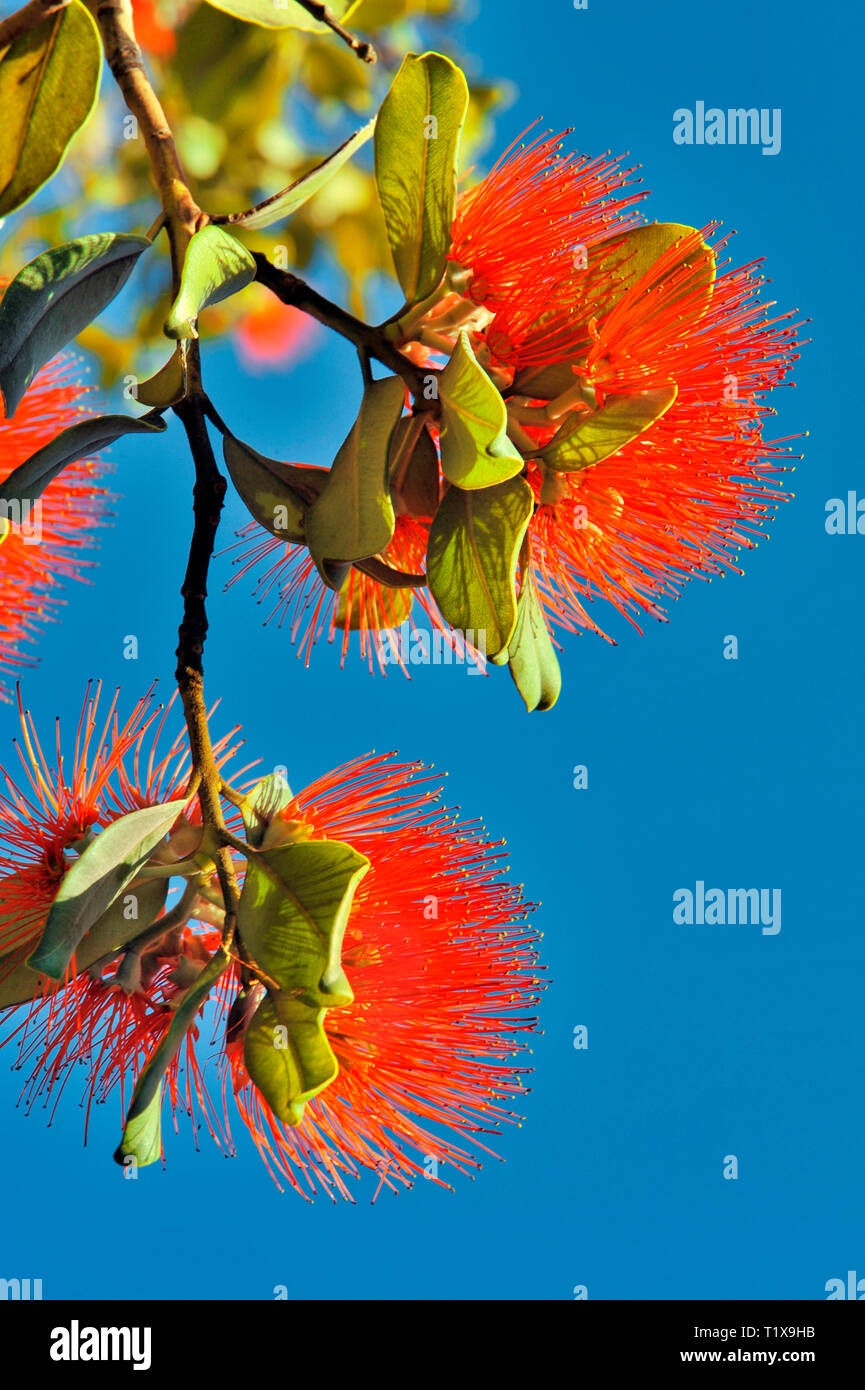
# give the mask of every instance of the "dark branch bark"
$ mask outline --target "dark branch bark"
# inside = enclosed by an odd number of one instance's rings
[[[301,7],[305,10],[314,18],[328,27],[352,49],[362,61],[373,65],[377,60],[377,55],[373,46],[368,42],[358,39],[356,35],[342,25],[332,13],[326,4],[320,3],[316,0],[297,0]]]

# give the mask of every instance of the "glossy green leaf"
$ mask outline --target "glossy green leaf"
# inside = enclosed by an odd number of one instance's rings
[[[518,555],[534,506],[533,490],[522,478],[516,477],[490,488],[468,492],[452,486],[446,494],[430,529],[428,552],[429,588],[446,621],[463,633],[492,660],[508,647],[516,623],[517,607],[515,580]]]
[[[466,334],[461,333],[457,344],[438,381],[442,413],[441,440],[441,463],[444,476],[464,490],[485,488],[504,481],[520,472],[523,466],[522,455],[507,435],[507,410],[500,392],[477,361]]]
[[[238,913],[239,932],[256,962],[285,990],[317,1009],[349,1004],[354,996],[341,966],[342,941],[357,886],[369,869],[369,861],[347,844],[334,840],[288,843],[262,851],[249,861]]]
[[[311,554],[325,581],[334,587],[326,562],[346,563],[379,554],[390,542],[395,526],[395,516],[388,485],[388,465],[390,441],[404,405],[405,387],[400,378],[390,376],[367,385],[358,418],[336,456],[325,487],[306,515],[305,536]],[[345,577],[343,573],[335,587],[340,588]]]
[[[424,299],[436,289],[444,274],[455,207],[457,165],[460,137],[468,106],[468,89],[463,72],[451,61],[435,52],[421,55],[407,55],[380,109],[375,132],[375,169],[378,191],[397,275],[409,306]]]
[[[517,622],[508,648],[509,670],[530,712],[536,710],[547,711],[555,704],[561,689],[561,674],[556,654],[538,595],[532,567],[528,564],[523,572],[517,611]]]
[[[313,501],[320,495],[329,477],[329,470],[316,467],[288,464],[267,458],[227,433],[223,438],[223,454],[229,474],[239,495],[256,521],[274,536],[287,542],[299,543],[305,541],[305,513]]]
[[[186,252],[179,293],[165,322],[164,332],[170,339],[198,338],[197,319],[202,310],[237,293],[254,279],[256,271],[255,261],[249,251],[234,237],[217,226],[209,224],[193,235]]]
[[[546,464],[557,471],[574,472],[598,463],[611,456],[646,430],[669,409],[676,399],[678,390],[675,384],[637,393],[607,397],[603,407],[587,415],[581,412],[571,414],[541,454]]]
[[[83,936],[100,918],[134,878],[188,803],[180,798],[159,806],[148,807],[126,814],[100,832],[65,874],[51,908],[40,941],[28,958],[27,965],[53,979],[61,979],[71,958]]]
[[[157,416],[137,418],[115,415],[86,419],[62,432],[15,469],[1,485],[0,516],[9,505],[16,504],[24,511],[25,504],[34,502],[68,464],[95,454],[108,447],[124,434],[153,434],[166,431],[165,422]]]
[[[176,1010],[167,1034],[153,1052],[139,1075],[127,1116],[123,1136],[114,1157],[120,1165],[127,1157],[134,1157],[140,1168],[158,1160],[161,1154],[161,1107],[164,1076],[173,1059],[215,983],[230,963],[230,957],[221,945],[217,952],[206,965]]]
[[[103,957],[121,948],[155,921],[164,908],[168,885],[166,880],[129,884],[126,893],[115,901],[79,943],[75,953],[76,968],[80,974]],[[10,971],[7,963],[0,959],[0,1009],[30,1000],[41,991],[45,976],[22,963]]]
[[[247,230],[260,230],[288,217],[318,192],[339,170],[372,136],[375,124],[373,119],[351,136],[330,156],[314,168],[279,192],[274,194],[246,211],[213,218],[215,224],[240,226]]]
[[[440,499],[440,473],[438,455],[435,444],[424,423],[418,431],[418,417],[408,416],[398,421],[391,440],[389,464],[390,487],[396,512],[418,518],[433,518]]]
[[[337,1077],[339,1068],[324,1028],[325,1009],[316,1008],[286,994],[271,992],[260,1004],[246,1031],[244,1039],[244,1060],[251,1079],[278,1118],[285,1124],[295,1125],[301,1122],[306,1104],[328,1086]]]
[[[129,234],[109,233],[83,236],[39,255],[15,275],[0,301],[0,388],[3,392],[7,419],[13,416],[26,389],[39,369],[97,317],[125,283],[141,254],[151,246],[147,238]]]
[[[242,811],[243,818],[249,844],[256,848],[261,846],[268,828],[273,820],[292,800],[291,788],[283,775],[276,773],[263,778],[247,795]]]
[[[295,28],[325,34],[329,30],[294,0],[207,0],[213,7],[237,18],[267,28]],[[328,0],[328,8],[337,19],[342,18],[349,0]]]
[[[47,18],[14,41],[0,57],[0,110],[3,114],[0,126],[0,218],[26,203],[59,168],[71,139],[86,121],[96,101],[100,79],[102,52],[97,27],[88,10],[77,0],[73,0],[67,8]]]

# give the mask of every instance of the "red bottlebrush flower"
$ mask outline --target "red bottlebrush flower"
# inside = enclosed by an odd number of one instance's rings
[[[258,303],[240,319],[234,331],[234,339],[244,363],[253,370],[280,367],[295,359],[307,349],[315,332],[314,321],[297,309],[281,304],[271,293],[260,286],[252,285],[249,290],[259,290]]]
[[[556,475],[562,500],[538,507],[530,525],[534,563],[548,616],[566,628],[585,627],[601,631],[584,607],[593,597],[603,597],[631,619],[641,610],[663,620],[659,598],[676,593],[688,578],[738,570],[734,558],[740,547],[753,548],[784,495],[778,483],[791,454],[784,441],[763,442],[764,420],[775,413],[760,398],[782,381],[795,359],[796,333],[789,314],[774,319],[759,298],[760,280],[753,266],[719,275],[707,306],[696,288],[687,289],[688,271],[673,272],[649,300],[646,283],[657,270],[640,279],[598,325],[585,364],[585,380],[601,404],[611,395],[626,395],[674,382],[679,390],[673,405],[644,432],[612,456],[579,472]],[[530,463],[529,474],[539,500],[542,488],[541,468]],[[555,427],[534,433],[546,441]]]
[[[475,659],[472,649],[444,622],[426,588],[394,589],[353,568],[340,595],[325,587],[306,548],[274,538],[253,522],[240,531],[239,554],[234,563],[240,567],[228,586],[264,562],[271,562],[259,579],[254,592],[260,603],[269,598],[273,605],[267,621],[277,617],[279,626],[287,624],[291,640],[308,666],[314,644],[324,636],[330,644],[339,639],[342,666],[349,649],[353,632],[359,633],[359,652],[371,671],[397,665],[407,674],[404,645],[394,634],[406,621],[415,632],[409,609],[412,594],[419,603],[435,634],[452,649],[459,661]],[[430,520],[399,515],[391,542],[382,557],[392,568],[406,574],[423,573]]]
[[[84,579],[84,572],[94,564],[82,554],[94,545],[93,530],[103,523],[109,495],[98,485],[108,467],[98,459],[87,459],[68,465],[46,490],[22,525],[0,523],[0,698],[9,699],[2,675],[33,664],[29,651],[42,624],[56,617],[58,589],[65,579]],[[80,417],[85,390],[80,383],[80,363],[74,356],[63,354],[43,369],[34,380],[12,420],[0,419],[0,498],[4,479],[28,457]]]
[[[511,1106],[525,1093],[521,1034],[532,1029],[539,988],[535,933],[524,922],[529,906],[501,874],[501,851],[477,823],[459,823],[437,804],[438,789],[419,767],[375,757],[357,760],[313,784],[287,804],[281,816],[311,839],[346,839],[372,864],[353,902],[342,957],[355,997],[351,1006],[326,1011],[325,1028],[341,1070],[330,1086],[306,1106],[302,1122],[289,1129],[279,1123],[245,1071],[242,1041],[224,1042],[221,1110],[211,1098],[197,1046],[211,1031],[222,1038],[239,982],[236,966],[225,972],[169,1070],[167,1093],[172,1113],[203,1117],[217,1142],[233,1151],[229,1110],[235,1104],[273,1176],[308,1196],[319,1190],[351,1198],[347,1180],[370,1168],[381,1184],[408,1186],[421,1174],[446,1184],[450,1171],[474,1168],[503,1123],[517,1120]],[[26,1100],[58,1094],[84,1063],[86,1108],[118,1091],[124,1103],[144,1062],[164,1035],[184,990],[219,938],[200,923],[169,934],[156,948],[146,976],[124,982],[115,963],[76,991],[71,985],[51,999],[36,1002],[19,1029],[19,1066],[30,1066]]]
[[[617,160],[560,154],[564,135],[536,140],[525,146],[511,145],[484,180],[461,196],[452,229],[451,279],[473,303],[484,308],[491,323],[487,340],[497,342],[500,362],[513,366],[565,358],[580,344],[573,341],[575,270],[586,264],[594,244],[639,222],[634,206],[645,194],[623,193],[634,171],[621,169]]]

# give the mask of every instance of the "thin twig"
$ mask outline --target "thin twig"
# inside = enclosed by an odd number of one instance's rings
[[[142,53],[135,36],[131,0],[86,0],[99,26],[109,67],[141,132],[150,162],[153,179],[159,193],[166,222],[171,252],[174,293],[178,290],[187,245],[194,232],[207,221],[207,215],[198,207],[187,185],[168,120],[146,72]]]
[[[329,28],[351,48],[362,61],[374,65],[377,61],[377,55],[373,46],[368,42],[358,39],[356,35],[343,26],[324,3],[319,3],[315,0],[297,0],[301,7],[314,18]]]
[[[338,333],[390,369],[404,380],[415,397],[423,400],[424,374],[394,347],[380,330],[363,322],[325,298],[302,280],[289,272],[280,271],[262,253],[253,253],[257,268],[256,279],[272,291],[283,303],[297,308]]]
[[[4,19],[0,20],[0,50],[10,45],[17,39],[39,25],[44,20],[59,13],[68,6],[71,0],[30,0],[22,8]]]
[[[193,765],[201,772],[201,781],[198,792],[205,826],[213,829],[219,842],[214,857],[225,906],[224,945],[229,946],[236,928],[239,890],[229,847],[230,837],[225,825],[220,796],[222,778],[215,759],[210,738],[203,688],[203,651],[208,629],[206,606],[208,573],[227,484],[217,467],[207,430],[201,396],[194,394],[174,408],[185,429],[195,466],[196,479],[193,494],[194,525],[183,589],[184,612],[179,631],[176,678],[186,717]]]

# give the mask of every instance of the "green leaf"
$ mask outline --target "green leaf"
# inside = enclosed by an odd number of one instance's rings
[[[131,417],[115,415],[86,419],[62,432],[15,469],[1,485],[2,493],[0,500],[0,517],[15,503],[22,509],[36,500],[67,465],[105,449],[123,435],[163,433],[167,426],[159,416]]]
[[[450,245],[456,195],[456,175],[460,136],[468,107],[468,89],[463,72],[448,59],[436,53],[407,55],[380,109],[375,132],[375,169],[378,192],[399,282],[409,307],[430,295],[442,281]]]
[[[267,458],[227,433],[223,438],[223,454],[229,474],[239,495],[256,521],[277,538],[290,543],[305,542],[305,516],[307,509],[321,493],[329,477],[329,470],[312,466],[292,465]]]
[[[509,670],[530,712],[536,710],[547,711],[555,704],[561,689],[561,672],[538,593],[533,572],[529,563],[523,569],[516,624],[508,649]]]
[[[516,477],[490,488],[469,492],[451,486],[441,505],[430,530],[427,564],[430,590],[445,619],[492,659],[506,649],[515,628],[517,604],[515,580],[518,555],[534,506],[533,490],[522,478]]]
[[[684,267],[692,267],[692,274],[685,278],[674,299],[665,298],[665,305],[696,294],[690,319],[701,316],[711,297],[715,271],[715,254],[700,239],[695,229],[684,224],[653,223],[601,240],[591,251],[586,282],[589,286],[594,280],[610,285],[605,301],[593,307],[592,313],[600,321],[643,276],[648,276],[645,287],[647,296],[657,296],[657,289]],[[654,277],[649,274],[660,258],[677,247],[681,248],[680,256],[674,257],[666,270],[658,270]]]
[[[326,562],[347,563],[379,554],[390,542],[396,524],[388,486],[388,465],[390,441],[404,404],[405,388],[400,378],[388,377],[371,383],[367,386],[356,422],[336,456],[325,487],[306,515],[305,536],[311,555],[327,585],[339,589],[345,577],[344,573],[335,585]]]
[[[198,338],[196,319],[204,308],[232,296],[250,283],[255,278],[256,266],[253,257],[238,240],[217,226],[209,224],[193,235],[186,252],[179,293],[164,324],[164,332],[170,339]]]
[[[295,1125],[301,1122],[306,1104],[329,1085],[338,1075],[338,1062],[331,1048],[324,1029],[325,1009],[318,1009],[282,993],[271,993],[261,1002],[248,1027],[244,1039],[244,1060],[251,1079],[282,1123]]]
[[[75,953],[77,970],[80,974],[104,956],[118,950],[154,922],[163,910],[168,887],[167,880],[153,881],[129,884],[127,892],[122,898],[118,898],[94,925],[79,944]],[[0,959],[0,1009],[28,1001],[41,991],[45,975],[32,970],[23,962],[7,974],[8,962]],[[135,897],[134,905],[126,900]]]
[[[120,233],[85,235],[42,253],[17,273],[0,301],[0,387],[3,393],[7,418],[12,418],[32,378],[43,366],[97,317],[125,283],[140,255],[151,246],[145,237]]]
[[[327,27],[316,20],[294,0],[207,0],[213,7],[237,18],[267,28],[295,28],[320,33],[329,32]],[[342,18],[349,0],[328,0],[328,8],[337,19]]]
[[[51,907],[41,939],[26,961],[30,968],[57,980],[62,977],[79,942],[135,877],[188,803],[179,798],[159,806],[147,807],[122,816],[97,835],[66,873]]]
[[[122,1165],[125,1158],[134,1157],[141,1168],[158,1160],[161,1154],[161,1109],[163,1081],[166,1072],[216,981],[230,963],[230,956],[221,945],[186,994],[175,1014],[167,1034],[153,1052],[139,1075],[128,1112],[122,1140],[114,1155],[116,1161]]]
[[[188,392],[187,347],[186,342],[180,342],[166,363],[153,376],[137,385],[134,393],[138,403],[164,410],[184,399]]]
[[[678,387],[674,384],[637,393],[607,396],[604,406],[589,414],[577,412],[571,414],[550,442],[541,452],[541,456],[549,467],[562,472],[574,472],[598,463],[611,456],[646,430],[669,409],[677,398]]]
[[[350,846],[337,841],[307,841],[266,850],[250,860],[239,907],[238,930],[255,961],[279,984],[279,990],[270,990],[249,1025],[244,1041],[244,1056],[251,1078],[279,1118],[292,1125],[301,1121],[304,1105],[334,1079],[339,1069],[323,1028],[325,1010],[350,1004],[354,998],[341,964],[342,941],[358,884],[369,869],[369,861]]]
[[[407,416],[399,420],[392,436],[389,461],[390,488],[397,514],[430,519],[436,512],[440,498],[440,475],[438,454],[431,435],[423,422],[418,430],[418,416]]]
[[[261,780],[246,797],[242,811],[243,818],[249,844],[255,848],[259,848],[272,821],[292,800],[291,789],[285,777],[278,773],[269,775]]]
[[[15,40],[0,57],[0,111],[4,112],[0,135],[0,218],[26,203],[57,170],[74,135],[83,126],[95,104],[99,88],[102,54],[97,26],[85,6],[74,0],[67,8],[46,19]]]
[[[458,343],[438,380],[442,415],[441,454],[442,470],[446,478],[465,490],[486,488],[504,481],[520,472],[523,467],[522,455],[507,435],[507,409],[500,392],[477,361],[466,334],[461,332]]]
[[[347,844],[334,840],[283,844],[261,852],[249,861],[239,906],[238,923],[240,934],[257,964],[286,991],[319,1009],[352,1003],[353,995],[340,963],[343,936],[357,887],[368,870],[370,861]]]
[[[214,218],[214,224],[240,226],[248,230],[261,230],[289,216],[315,195],[372,136],[375,125],[374,119],[352,135],[330,156],[310,171],[279,192],[274,194],[248,210]]]

